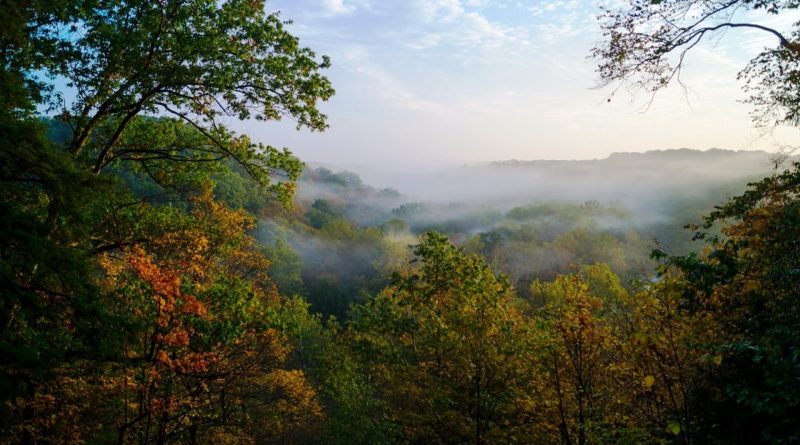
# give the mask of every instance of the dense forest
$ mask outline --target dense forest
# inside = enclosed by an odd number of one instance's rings
[[[260,0],[12,0],[1,3],[0,143],[0,444],[672,444],[799,443],[800,435],[800,163],[755,152],[673,150],[615,154],[597,161],[508,161],[454,170],[408,190],[371,187],[351,172],[308,166],[286,149],[262,144],[232,130],[225,122],[290,120],[305,131],[325,131],[328,119],[317,107],[335,93],[324,71],[331,62],[303,45]],[[668,85],[680,67],[665,62],[718,28],[747,25],[709,23],[732,8],[763,9],[775,15],[799,6],[789,1],[633,1],[600,17],[607,41],[594,50],[602,79],[635,83],[651,92]],[[780,44],[753,61],[742,73],[760,118],[796,124],[798,108],[798,36],[780,35]],[[507,188],[486,191],[499,175]]]

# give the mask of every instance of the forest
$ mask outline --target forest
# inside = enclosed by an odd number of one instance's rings
[[[441,172],[396,189],[371,186],[356,173],[306,163],[286,148],[270,146],[232,128],[231,121],[289,121],[303,131],[325,132],[329,120],[319,107],[336,93],[326,72],[332,60],[302,45],[281,16],[260,0],[11,0],[0,3],[0,129],[0,444],[794,444],[800,442],[800,163],[795,156],[753,151],[679,149],[616,154],[594,161],[500,161]],[[725,22],[726,13],[739,8],[779,14],[798,9],[797,1],[630,0],[598,17],[604,40],[592,52],[600,77],[655,92],[678,80],[684,56],[702,38],[722,28],[750,27],[778,37],[777,46],[767,49],[740,72],[757,120],[796,126],[800,107],[800,30],[788,37],[758,24]]]

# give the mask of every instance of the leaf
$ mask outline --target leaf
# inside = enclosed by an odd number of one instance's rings
[[[652,375],[646,375],[643,380],[643,384],[646,388],[650,389],[654,384],[656,380],[654,376]]]
[[[712,359],[713,363],[718,366],[720,366],[723,358],[721,354],[717,355],[715,355]]]
[[[670,422],[667,427],[667,430],[671,433],[676,436],[681,432],[681,427],[679,422]]]

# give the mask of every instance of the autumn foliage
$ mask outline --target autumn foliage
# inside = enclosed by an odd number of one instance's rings
[[[509,211],[516,229],[477,234],[461,248],[436,230],[412,236],[401,218],[382,222],[380,227],[357,227],[332,200],[318,199],[302,210],[289,208],[302,163],[286,150],[259,144],[224,127],[219,118],[294,119],[299,126],[322,131],[328,124],[316,104],[334,93],[321,71],[329,65],[285,30],[285,22],[257,0],[9,1],[0,2],[0,285],[0,445],[99,444],[369,444],[800,444],[800,164],[750,185],[746,192],[715,209],[693,232],[703,249],[683,256],[655,249],[656,268],[624,281],[612,271],[628,268],[616,237],[577,226],[543,244],[530,220],[537,215],[558,225],[570,213],[590,214],[603,210],[597,203],[573,206],[534,205]],[[646,66],[658,90],[671,76],[661,57],[709,31],[705,28],[655,27],[655,37],[679,38],[671,46],[640,32],[639,26],[699,9],[707,18],[742,6],[776,12],[799,7],[796,1],[716,2],[635,1],[633,15],[610,14],[610,50],[596,53],[608,63],[599,70],[608,79],[626,78]],[[279,218],[284,226],[305,225],[298,233],[325,235],[341,256],[316,269],[302,270],[294,247],[305,247],[309,239],[279,239],[267,247],[254,234]],[[782,107],[798,71],[770,71],[796,62],[796,44],[785,39],[780,48],[753,62],[764,67],[766,93],[753,102]],[[363,192],[360,181],[322,169],[315,174]],[[358,261],[371,274],[351,274],[351,285],[340,285],[349,261]],[[488,265],[515,263],[514,283]],[[424,203],[397,206],[393,216],[425,211]],[[310,303],[301,296],[306,281],[324,297]],[[57,87],[62,80],[77,91],[68,105]],[[632,247],[642,244],[636,235],[620,234]],[[627,57],[652,53],[642,65]],[[559,267],[532,268],[534,260]],[[565,257],[549,262],[556,251],[566,251]],[[43,118],[43,109],[60,114]]]

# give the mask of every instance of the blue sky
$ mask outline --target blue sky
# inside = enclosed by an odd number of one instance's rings
[[[781,129],[768,133],[754,127],[748,115],[749,106],[736,102],[744,97],[735,73],[765,45],[773,43],[768,36],[752,32],[731,32],[697,48],[688,60],[684,78],[690,89],[672,88],[657,95],[649,109],[643,111],[651,97],[622,90],[608,103],[609,89],[597,90],[593,62],[586,56],[600,36],[595,18],[600,0],[521,1],[503,0],[278,0],[267,3],[267,9],[280,10],[283,18],[294,22],[289,29],[300,38],[302,44],[332,58],[333,66],[327,73],[338,93],[321,108],[329,115],[331,128],[323,133],[296,132],[290,122],[274,123],[247,122],[236,126],[264,143],[289,146],[301,159],[361,170],[419,169],[503,159],[599,159],[613,152],[687,147],[692,148],[775,149],[778,144],[800,144],[796,129]],[[795,17],[749,17],[780,28],[788,26]]]

